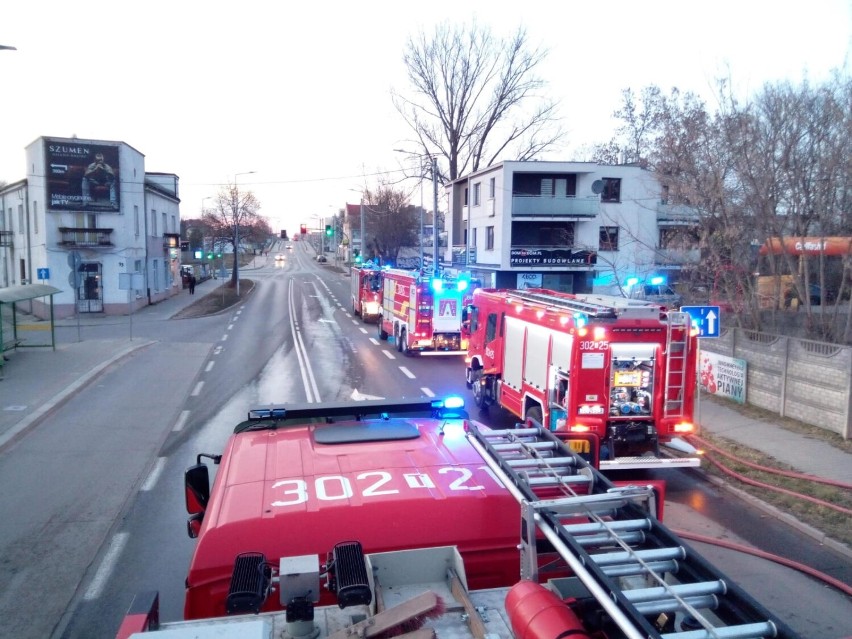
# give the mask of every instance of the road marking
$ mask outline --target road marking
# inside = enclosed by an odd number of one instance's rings
[[[436,394],[427,387],[421,387],[421,392],[425,395],[429,397],[434,397],[435,395]]]
[[[194,397],[199,395],[204,384],[204,381],[199,381],[196,385],[190,395]]]
[[[361,326],[359,330],[364,334],[368,334],[369,331],[366,328],[362,327]]]
[[[351,320],[353,324],[357,326],[359,323],[357,319],[353,318]]]
[[[396,359],[395,357],[390,351],[386,350],[382,350],[383,354],[387,356],[389,360],[390,359]]]
[[[409,378],[411,379],[415,379],[416,377],[411,371],[404,366],[400,366],[399,368],[401,372]]]
[[[210,372],[210,370],[214,367],[215,363],[216,362],[211,360],[208,364],[205,369],[205,372]]]
[[[370,338],[370,342],[377,346],[381,345],[380,344],[379,340],[375,338]]]
[[[213,353],[214,355],[218,355],[222,352],[223,348],[221,345],[217,345],[214,349]]]
[[[226,341],[228,339],[228,335],[226,334],[224,334],[221,339],[221,341]]]
[[[234,325],[233,323],[228,325],[227,330],[229,330],[229,331],[233,329]]]
[[[181,413],[178,419],[173,428],[173,432],[178,432],[183,429],[189,416],[190,412],[189,410],[185,410],[181,412]]]
[[[128,540],[129,533],[123,532],[115,535],[110,542],[109,547],[92,581],[84,595],[84,600],[91,601],[99,598],[106,583]]]
[[[164,469],[167,457],[159,457],[149,475],[140,487],[140,491],[146,492],[152,490],[155,486]]]

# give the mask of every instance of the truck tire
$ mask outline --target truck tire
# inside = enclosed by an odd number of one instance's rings
[[[408,347],[406,330],[402,330],[400,334],[399,343],[399,348],[400,352],[406,356],[410,356],[411,352]]]
[[[543,416],[541,406],[536,405],[526,410],[526,420],[535,420],[539,424],[544,426],[543,421]]]
[[[473,369],[471,376],[471,384],[474,398],[474,402],[477,407],[484,410],[488,404],[484,386],[481,381],[482,374],[481,369]]]
[[[356,303],[354,299],[352,301],[352,306],[353,314],[358,317],[362,316],[361,315],[358,311]]]
[[[377,320],[378,336],[380,340],[385,341],[388,339],[388,333],[383,329],[383,325],[381,316],[379,316]]]

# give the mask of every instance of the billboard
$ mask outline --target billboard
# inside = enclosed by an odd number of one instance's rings
[[[702,389],[711,394],[731,399],[741,404],[745,404],[746,396],[747,370],[747,362],[741,359],[729,357],[706,351],[701,351],[699,369],[700,377],[699,382]]]
[[[593,251],[565,248],[561,249],[535,248],[510,248],[510,266],[552,266],[575,265],[581,264],[585,265],[597,263],[597,254]]]
[[[45,143],[45,173],[47,180],[47,191],[48,209],[61,210],[104,212],[116,212],[120,211],[119,164],[119,147],[71,141],[56,141],[47,139]]]

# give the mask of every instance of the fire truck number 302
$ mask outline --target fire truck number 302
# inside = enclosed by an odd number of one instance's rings
[[[580,342],[580,350],[585,351],[608,350],[609,346],[609,341],[598,341],[586,340]]]
[[[402,489],[417,489],[422,488],[433,489],[437,486],[429,474],[421,473],[403,473],[404,485],[400,486],[394,481],[391,473],[386,471],[371,471],[356,475],[354,483],[349,477],[340,475],[322,476],[313,479],[314,497],[321,501],[332,501],[352,498],[356,491],[360,493],[361,498],[368,498],[399,494]],[[310,497],[308,482],[303,479],[291,479],[275,482],[272,487],[274,491],[282,488],[282,499],[271,502],[273,507],[287,507],[307,502]],[[447,488],[452,491],[469,491],[486,489],[474,477],[471,469],[463,467],[443,467],[438,469],[437,473],[451,480]],[[478,469],[485,471],[500,488],[504,487],[487,466],[482,466]]]

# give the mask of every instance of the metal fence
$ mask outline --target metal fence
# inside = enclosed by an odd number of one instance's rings
[[[835,433],[846,439],[852,438],[852,346],[841,345],[753,331],[737,328],[730,328],[722,331],[718,339],[701,339],[702,350],[743,360],[747,362],[746,403]]]

